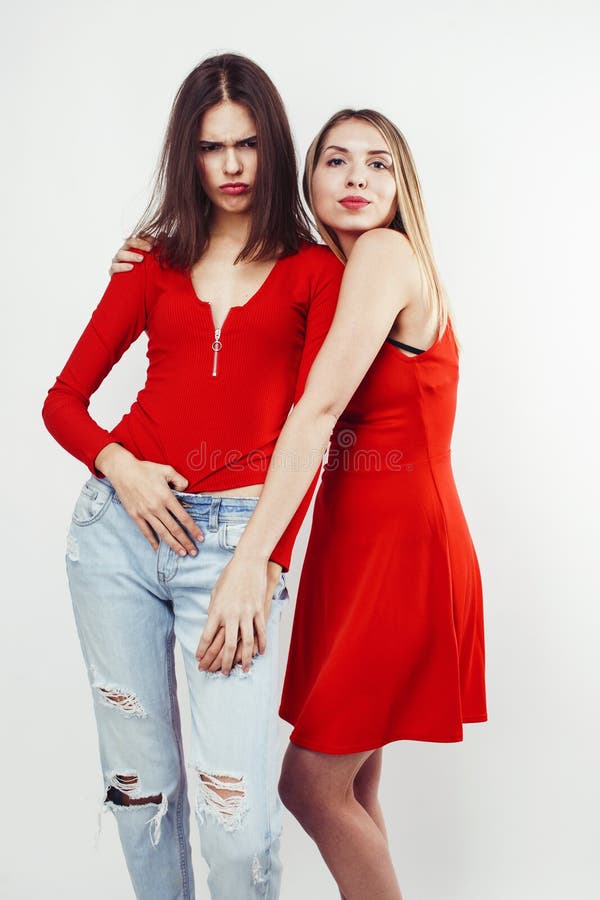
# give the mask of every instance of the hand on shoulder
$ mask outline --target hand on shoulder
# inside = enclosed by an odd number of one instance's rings
[[[126,239],[113,258],[109,272],[111,276],[116,273],[129,271],[133,268],[135,263],[141,262],[145,259],[145,255],[153,249],[154,241],[135,236],[131,236]]]

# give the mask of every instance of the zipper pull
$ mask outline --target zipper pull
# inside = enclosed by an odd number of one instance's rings
[[[221,328],[215,328],[215,338],[212,344],[212,348],[214,352],[213,367],[212,376],[217,376],[217,368],[218,354],[222,347],[222,343],[220,339],[221,332]]]

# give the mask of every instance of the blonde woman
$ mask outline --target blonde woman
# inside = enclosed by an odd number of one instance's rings
[[[402,898],[390,856],[377,792],[383,745],[398,740],[453,742],[463,739],[463,723],[486,721],[482,587],[478,562],[453,477],[450,452],[458,377],[458,347],[445,294],[435,265],[416,170],[404,137],[386,117],[371,110],[342,110],[326,123],[309,149],[304,178],[304,191],[323,239],[346,266],[334,321],[307,377],[305,389],[280,434],[260,499],[213,591],[208,618],[197,652],[201,668],[230,665],[234,647],[224,640],[224,631],[237,633],[238,612],[264,596],[269,555],[306,492],[324,451],[330,446],[301,577],[280,715],[294,725],[279,784],[281,798],[316,843],[346,900],[396,900]]]

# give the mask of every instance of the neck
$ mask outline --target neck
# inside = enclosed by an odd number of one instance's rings
[[[352,232],[338,231],[336,233],[340,246],[346,257],[348,259],[356,241],[362,232]]]
[[[250,212],[246,213],[230,213],[213,207],[210,223],[210,240],[223,242],[232,244],[240,249],[246,244],[249,234],[252,221],[252,216]]]

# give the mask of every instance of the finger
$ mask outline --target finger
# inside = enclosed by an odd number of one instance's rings
[[[180,557],[184,557],[188,552],[184,545],[177,540],[172,532],[173,524],[173,520],[171,519],[168,527],[160,516],[156,513],[147,513],[146,518],[158,536],[168,544]],[[181,532],[185,539],[186,543],[190,544],[190,540]],[[196,548],[191,544],[194,551],[193,556],[197,553]],[[166,511],[163,515],[167,515]]]
[[[171,534],[185,550],[193,556],[197,555],[197,549],[194,543],[170,510],[169,505],[172,501],[166,500],[167,506],[165,513],[165,517],[161,516],[163,522],[169,530]],[[196,530],[195,526],[194,531]]]
[[[113,262],[108,270],[110,275],[122,272],[129,271],[133,269],[133,265],[129,264],[117,263]]]
[[[123,246],[148,251],[152,250],[153,242],[140,236],[133,235],[125,238]]]
[[[167,508],[171,513],[187,530],[193,537],[200,541],[204,541],[204,533],[194,519],[190,516],[174,494],[171,493],[170,497],[166,502]]]
[[[142,262],[144,258],[142,254],[133,252],[120,247],[113,259],[113,263],[133,263]]]
[[[240,623],[241,643],[241,647],[242,651],[241,655],[243,671],[248,672],[252,662],[252,652],[254,641],[254,637],[253,620],[249,615],[243,618]]]
[[[241,643],[238,643],[238,645],[234,658],[233,665],[234,667],[238,664],[242,662],[242,647]]]
[[[239,619],[236,617],[228,620],[225,624],[225,641],[223,650],[222,667],[223,674],[229,675],[232,667],[233,659],[237,649],[239,626]]]
[[[253,648],[253,657],[256,657],[258,654],[258,642],[256,636],[254,637]]]
[[[213,672],[221,670],[222,660],[222,649],[210,667],[207,671]]]
[[[209,613],[206,624],[202,633],[195,655],[198,660],[200,661],[212,643],[218,630],[222,625],[217,616]]]
[[[210,669],[215,659],[220,656],[225,640],[225,631],[222,626],[218,631],[214,639],[203,655],[199,665],[200,670]]]
[[[267,645],[267,636],[264,612],[263,610],[259,610],[254,617],[254,630],[258,645],[258,649],[261,654],[265,652]]]
[[[154,550],[157,551],[159,544],[155,534],[143,517],[136,515],[130,515],[132,519],[149,542]]]

